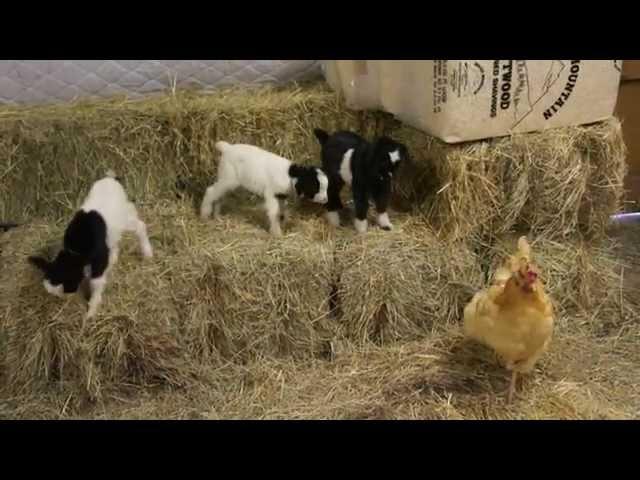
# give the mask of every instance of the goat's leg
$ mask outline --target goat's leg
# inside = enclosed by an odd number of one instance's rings
[[[387,208],[389,203],[391,191],[390,178],[384,180],[375,193],[374,198],[376,210],[378,215],[377,220],[378,225],[384,230],[392,230],[393,227],[389,219]]]
[[[86,319],[91,319],[96,315],[98,308],[102,302],[102,296],[106,283],[106,272],[102,276],[95,278],[91,278],[90,283],[91,295],[89,303],[88,311],[86,315]]]
[[[367,229],[367,215],[369,206],[368,201],[368,197],[364,188],[354,183],[352,188],[355,210],[354,224],[356,231],[360,234],[366,233]]]
[[[216,219],[220,218],[220,201],[224,195],[237,188],[239,185],[233,166],[228,163],[223,156],[220,161],[218,167],[218,172],[217,181],[206,190],[201,206],[200,213],[202,219],[205,220],[211,216],[212,210]]]
[[[343,180],[336,176],[329,179],[328,194],[328,200],[326,208],[327,209],[326,218],[329,224],[334,227],[340,227],[339,211],[343,209],[343,206],[340,197],[340,192],[344,184]]]
[[[275,197],[271,195],[267,195],[265,199],[265,207],[270,224],[270,233],[275,236],[281,236],[282,234],[279,218],[280,211],[280,207],[278,201]]]
[[[220,201],[224,195],[225,195],[238,187],[238,185],[234,182],[220,180],[207,188],[201,205],[200,214],[203,220],[209,219],[213,210],[214,216],[217,220],[220,216]]]
[[[128,229],[136,234],[139,242],[142,253],[145,258],[151,258],[153,255],[153,250],[148,235],[146,224],[140,218],[134,205],[130,203],[130,213]],[[115,263],[118,257],[118,248],[114,247],[112,251],[111,264]]]
[[[89,284],[90,290],[90,295],[88,309],[85,319],[90,319],[94,317],[102,301],[102,296],[107,280],[107,276],[113,265],[114,254],[118,255],[117,247],[107,248],[106,246],[99,254],[95,255],[89,266],[90,276]]]
[[[116,246],[110,250],[109,263],[107,270],[108,271],[110,271],[113,266],[117,263],[119,256],[119,248],[120,247]]]
[[[142,253],[145,258],[149,258],[153,257],[153,249],[149,240],[146,225],[142,220],[137,220],[137,226],[135,232],[139,240],[140,246]]]
[[[289,217],[288,204],[286,196],[276,196],[279,206],[279,219],[281,223],[286,223],[289,219]]]

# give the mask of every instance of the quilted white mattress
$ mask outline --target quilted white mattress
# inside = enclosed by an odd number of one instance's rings
[[[174,61],[138,60],[107,60],[35,61],[31,60],[13,61],[0,60],[0,103],[19,104],[48,103],[86,97],[106,97],[125,94],[134,97],[168,89],[173,86],[191,88],[207,88],[240,83],[274,83],[279,84],[320,75],[320,62],[316,60],[234,60],[178,60]]]

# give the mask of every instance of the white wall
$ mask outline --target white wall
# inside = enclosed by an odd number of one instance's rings
[[[173,61],[163,60],[59,60],[35,61],[31,60],[5,61],[0,60],[0,103],[11,104],[28,104],[64,101],[87,97],[106,97],[125,94],[134,98],[145,94],[170,89],[174,82],[179,87],[211,88],[224,85],[242,83],[262,83],[266,82],[280,84],[295,80],[302,80],[320,75],[320,63],[315,60],[282,61],[278,60],[194,60],[190,61],[180,60]]]

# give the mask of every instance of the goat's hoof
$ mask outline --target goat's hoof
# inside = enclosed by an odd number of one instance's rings
[[[356,219],[354,222],[354,226],[356,231],[360,234],[364,234],[366,233],[368,229],[368,225],[366,220],[360,220]]]
[[[325,217],[327,221],[332,227],[336,228],[340,226],[340,220],[339,213],[336,211],[330,211],[325,214]]]
[[[392,231],[393,229],[393,227],[391,226],[382,226],[381,229],[387,231]]]

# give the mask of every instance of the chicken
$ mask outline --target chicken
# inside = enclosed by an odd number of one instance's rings
[[[492,284],[486,289],[478,292],[464,309],[464,332],[466,336],[493,349],[512,373],[507,402],[511,402],[515,391],[517,375],[531,372],[538,360],[546,350],[551,340],[554,323],[554,312],[552,304],[545,292],[536,267],[531,260],[530,247],[525,236],[518,239],[518,252],[510,257],[495,273]]]

